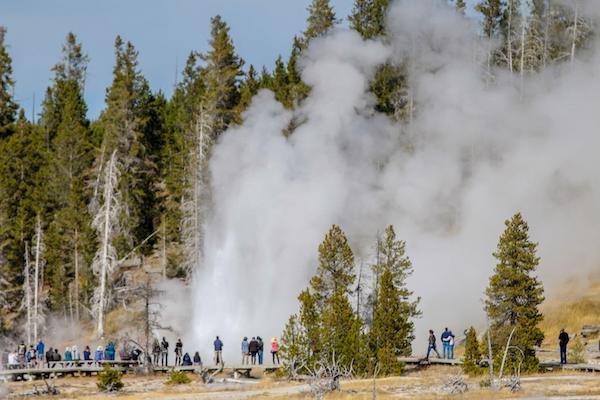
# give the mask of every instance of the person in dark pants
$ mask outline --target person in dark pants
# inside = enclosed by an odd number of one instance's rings
[[[426,358],[427,362],[429,360],[429,356],[431,351],[433,350],[439,359],[440,358],[441,358],[436,346],[436,338],[433,330],[429,330],[428,347]]]
[[[565,332],[564,327],[560,332],[558,339],[559,339],[560,355],[560,363],[562,364],[566,364],[567,362],[567,345],[570,339],[568,333]]]
[[[249,351],[251,356],[251,360],[252,366],[256,364],[258,349],[258,342],[255,337],[252,337],[252,338],[249,344]]]
[[[257,337],[258,347],[258,361],[259,365],[262,365],[263,363],[264,345],[264,343],[261,337],[259,336]]]
[[[181,340],[182,339],[178,338],[175,349],[175,366],[180,366],[182,363],[182,356],[183,354],[182,349],[183,345]]]
[[[165,337],[163,337],[161,344],[161,366],[168,366],[168,350],[169,344],[167,341]]]

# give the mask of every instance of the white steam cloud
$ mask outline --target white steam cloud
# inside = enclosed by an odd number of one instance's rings
[[[302,79],[312,87],[311,94],[295,113],[304,121],[287,139],[282,133],[293,116],[266,91],[259,93],[245,115],[245,123],[226,132],[214,150],[211,167],[214,202],[213,214],[206,228],[206,264],[195,278],[192,329],[186,340],[207,351],[215,335],[223,337],[227,351],[225,360],[235,364],[242,336],[279,337],[289,314],[297,311],[297,293],[306,286],[317,267],[317,248],[331,224],[339,224],[346,232],[359,259],[371,262],[376,234],[392,223],[404,241],[415,271],[408,284],[421,299],[422,318],[417,321],[417,336],[425,336],[425,329],[448,326],[458,331],[483,320],[481,298],[495,262],[492,256],[505,219],[520,210],[530,224],[532,239],[540,242],[540,276],[548,287],[564,278],[597,270],[600,263],[600,171],[597,155],[600,148],[600,61],[597,55],[526,78],[522,90],[519,78],[498,72],[494,84],[486,84],[482,50],[489,47],[477,37],[475,26],[438,1],[406,1],[394,3],[389,13],[390,44],[363,40],[352,31],[338,31],[311,44],[302,63]],[[389,59],[404,61],[410,56],[412,93],[417,107],[411,124],[392,124],[388,118],[372,111],[374,100],[367,88],[377,66]]]

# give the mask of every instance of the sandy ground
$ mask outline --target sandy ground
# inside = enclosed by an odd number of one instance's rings
[[[309,385],[270,377],[263,377],[259,379],[240,380],[235,383],[227,382],[205,385],[194,375],[191,384],[176,386],[165,385],[168,375],[138,376],[124,376],[125,387],[121,393],[110,395],[98,392],[95,377],[67,378],[53,381],[61,392],[59,396],[28,396],[34,385],[39,388],[44,386],[43,381],[25,382],[11,382],[4,386],[12,391],[8,395],[0,393],[0,398],[15,399],[88,399],[93,400],[111,398],[122,400],[149,400],[252,399],[268,399],[272,400],[295,399],[312,399]],[[456,399],[571,399],[600,400],[600,374],[559,373],[559,372],[523,377],[521,391],[513,393],[505,389],[493,392],[486,388],[479,388],[480,378],[466,380],[469,385],[469,391],[462,395],[451,395],[443,389],[445,383],[460,372],[458,368],[432,367],[425,370],[409,372],[404,376],[379,379],[375,381],[376,399],[434,399],[443,398]],[[373,379],[358,379],[342,382],[342,391],[328,395],[326,399],[338,400],[347,399],[373,399]]]

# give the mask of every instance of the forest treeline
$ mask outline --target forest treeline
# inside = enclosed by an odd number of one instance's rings
[[[52,78],[44,98],[41,112],[31,121],[13,97],[14,83],[10,52],[4,37],[11,33],[0,29],[0,301],[3,311],[0,320],[0,334],[27,334],[34,341],[40,334],[45,316],[51,313],[101,321],[103,315],[118,299],[113,271],[127,256],[157,256],[168,278],[187,279],[202,260],[203,221],[211,205],[208,165],[213,145],[229,126],[242,123],[242,114],[259,89],[270,89],[286,108],[295,109],[312,90],[302,81],[297,62],[312,40],[327,33],[342,22],[328,0],[313,0],[309,6],[306,30],[294,38],[288,58],[276,57],[273,70],[247,65],[237,52],[227,24],[219,15],[212,18],[208,52],[191,51],[172,97],[153,91],[141,70],[135,45],[119,36],[115,39],[113,79],[106,91],[105,107],[97,119],[89,120],[84,95],[89,57],[74,33],[69,33],[62,48],[62,57],[50,72]],[[553,64],[572,61],[587,44],[592,34],[592,23],[577,11],[576,1],[540,0],[481,0],[475,8],[481,17],[481,35],[498,41],[498,47],[489,51],[486,78],[493,82],[494,71],[501,67],[519,75],[535,73]],[[369,87],[376,100],[376,109],[396,120],[405,120],[419,109],[412,99],[406,65],[381,64]],[[385,23],[389,0],[356,0],[348,24],[364,38],[388,39]],[[304,298],[323,292],[316,278]],[[465,1],[457,0],[450,3],[464,17]],[[292,135],[298,121],[293,121],[282,135]]]

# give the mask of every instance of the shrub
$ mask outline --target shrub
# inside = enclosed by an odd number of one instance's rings
[[[111,392],[118,391],[122,389],[124,385],[121,379],[123,374],[119,371],[110,367],[111,366],[106,365],[103,371],[98,374],[98,378],[97,387],[102,391],[107,392]]]
[[[170,374],[169,380],[165,382],[166,384],[171,385],[189,384],[191,381],[191,379],[186,372],[182,371],[171,371]]]
[[[470,376],[476,376],[481,375],[483,371],[479,364],[481,360],[481,355],[476,333],[475,329],[471,326],[466,335],[465,352],[464,360],[462,366],[464,373]]]
[[[585,355],[585,345],[578,336],[574,341],[574,343],[571,349],[568,360],[572,363],[581,364],[586,362]]]

